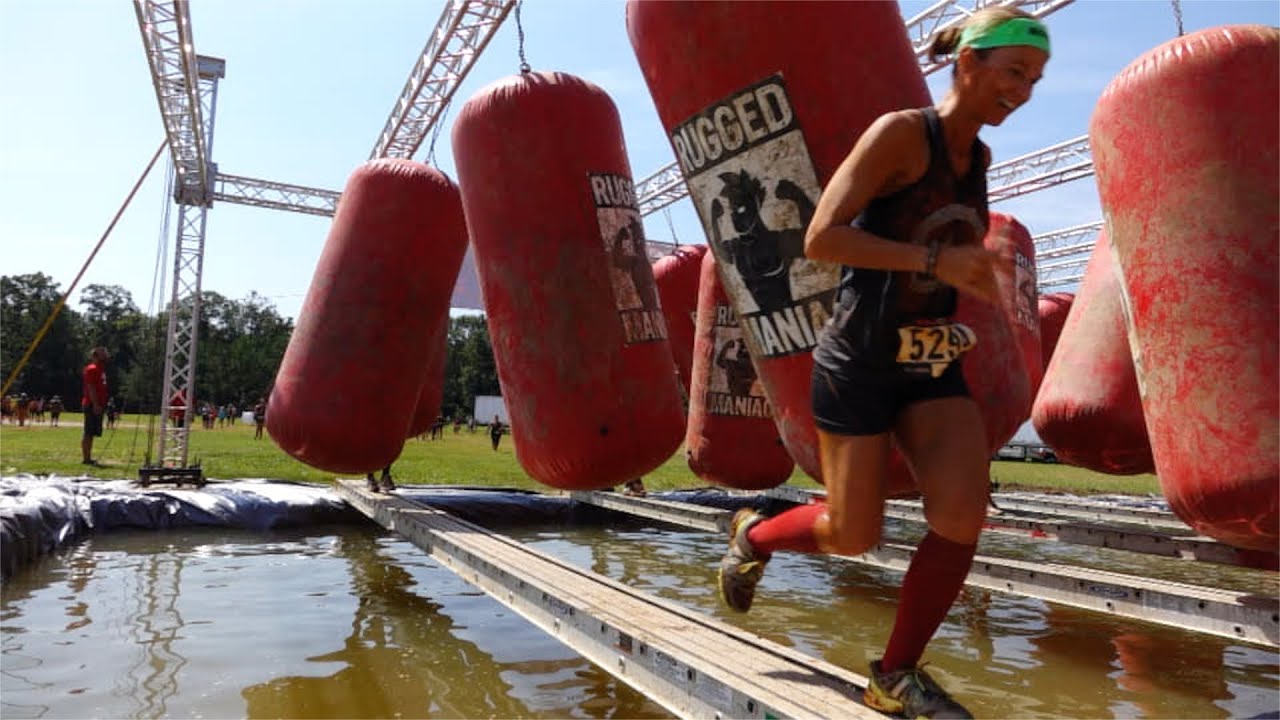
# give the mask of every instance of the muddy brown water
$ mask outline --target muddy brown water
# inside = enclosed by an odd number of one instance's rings
[[[273,533],[215,530],[115,532],[97,536],[24,569],[0,588],[0,716],[7,718],[154,717],[535,717],[628,718],[669,717],[667,712],[444,569],[411,544],[371,526],[334,526]],[[1198,718],[1275,716],[1280,706],[1280,658],[1274,650],[986,591],[965,591],[925,656],[937,676],[980,717],[1115,717]],[[737,615],[720,608],[712,582],[724,540],[713,535],[664,528],[537,526],[502,530],[540,550],[861,673],[882,648],[893,620],[899,574],[827,558],[780,554],[770,563],[751,614]]]

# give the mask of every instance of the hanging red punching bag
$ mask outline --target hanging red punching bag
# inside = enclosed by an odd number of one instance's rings
[[[667,460],[679,445],[685,419],[677,379],[643,233],[616,107],[600,87],[563,73],[526,73],[490,84],[466,102],[453,127],[453,147],[487,313],[496,366],[509,412],[517,459],[537,482],[563,489],[607,488],[643,475]]]
[[[697,327],[693,355],[693,369],[685,443],[688,465],[693,472],[707,482],[744,490],[766,489],[785,483],[795,467],[780,438],[735,314],[721,285],[714,255],[707,253],[702,261],[697,310]]]
[[[1032,421],[1037,432],[1063,462],[1106,473],[1132,474],[1153,472],[1154,465],[1120,302],[1119,288],[1105,231],[1099,237],[1059,339],[1059,345],[1047,369],[1043,385],[1033,404]]]
[[[299,317],[280,366],[270,398],[266,429],[281,449],[306,464],[336,473],[366,473],[384,468],[399,455],[424,384],[427,357],[435,350],[433,332],[448,316],[449,300],[468,237],[457,187],[439,171],[409,160],[381,159],[362,164],[348,180]]]
[[[1198,531],[1238,547],[1275,550],[1280,535],[1280,388],[1277,381],[1280,220],[1280,29],[1261,26],[1225,26],[1192,33],[1155,48],[1129,65],[1103,92],[1090,123],[1090,140],[1136,373],[1161,488],[1175,513]]]
[[[437,420],[442,418],[440,414],[443,398],[446,365],[448,354],[448,332],[449,318],[446,312],[443,322],[429,334],[433,338],[428,342],[434,349],[428,353],[425,362],[424,380],[406,437],[412,438],[427,432]]]
[[[930,99],[895,2],[644,2],[632,0],[626,5],[630,40],[719,265],[724,289],[737,315],[789,454],[812,477],[821,478],[816,435],[810,404],[811,355],[819,331],[829,317],[839,276],[838,266],[803,258],[803,236],[822,188],[864,129],[884,111],[929,105]]]
[[[986,249],[1009,254],[1012,260],[1012,273],[996,272],[997,286],[1009,323],[1012,328],[1028,379],[1031,399],[1035,396],[1043,377],[1043,365],[1037,295],[1037,272],[1035,243],[1026,227],[1010,215],[990,211],[988,230],[984,242]]]
[[[1075,297],[1073,293],[1058,292],[1039,296],[1038,311],[1040,320],[1042,364],[1046,369],[1050,362],[1064,324],[1067,318]]]
[[[708,250],[706,245],[685,245],[677,248],[674,253],[658,259],[653,265],[653,272],[664,317],[666,321],[673,358],[684,388],[689,391],[695,328],[694,316],[698,301],[702,259]]]

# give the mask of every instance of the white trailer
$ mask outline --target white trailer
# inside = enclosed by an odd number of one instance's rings
[[[478,396],[474,400],[474,418],[478,424],[487,425],[491,423],[496,415],[504,425],[510,425],[509,415],[502,396]]]

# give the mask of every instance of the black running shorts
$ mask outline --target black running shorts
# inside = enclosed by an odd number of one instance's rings
[[[810,395],[816,427],[833,434],[858,436],[884,434],[892,430],[899,413],[909,405],[928,400],[952,397],[970,397],[963,375],[960,361],[954,361],[938,378],[910,373],[900,369],[883,369],[860,368],[847,371],[844,380],[820,365],[814,364]]]
[[[103,414],[99,413],[94,413],[91,407],[87,407],[84,412],[84,426],[83,437],[101,437],[103,434]]]

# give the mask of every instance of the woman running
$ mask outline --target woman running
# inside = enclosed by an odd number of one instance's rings
[[[811,395],[828,502],[795,508],[768,519],[745,508],[733,517],[729,547],[718,572],[721,595],[731,608],[745,613],[771,553],[781,550],[858,555],[880,541],[890,452],[895,444],[907,460],[923,498],[929,530],[915,552],[903,582],[895,623],[882,658],[873,662],[864,701],[874,708],[911,717],[971,717],[919,665],[925,648],[959,594],[972,561],[988,501],[989,463],[983,419],[964,382],[959,357],[977,341],[972,330],[954,320],[957,290],[987,303],[998,303],[994,273],[1010,260],[982,246],[988,220],[986,178],[991,153],[977,137],[983,125],[999,125],[1029,98],[1050,55],[1047,28],[1021,10],[998,6],[977,12],[961,26],[938,34],[931,48],[932,59],[954,56],[952,89],[937,106],[892,112],[879,117],[861,136],[824,191],[805,236],[806,257],[843,265],[836,309],[815,350]]]

